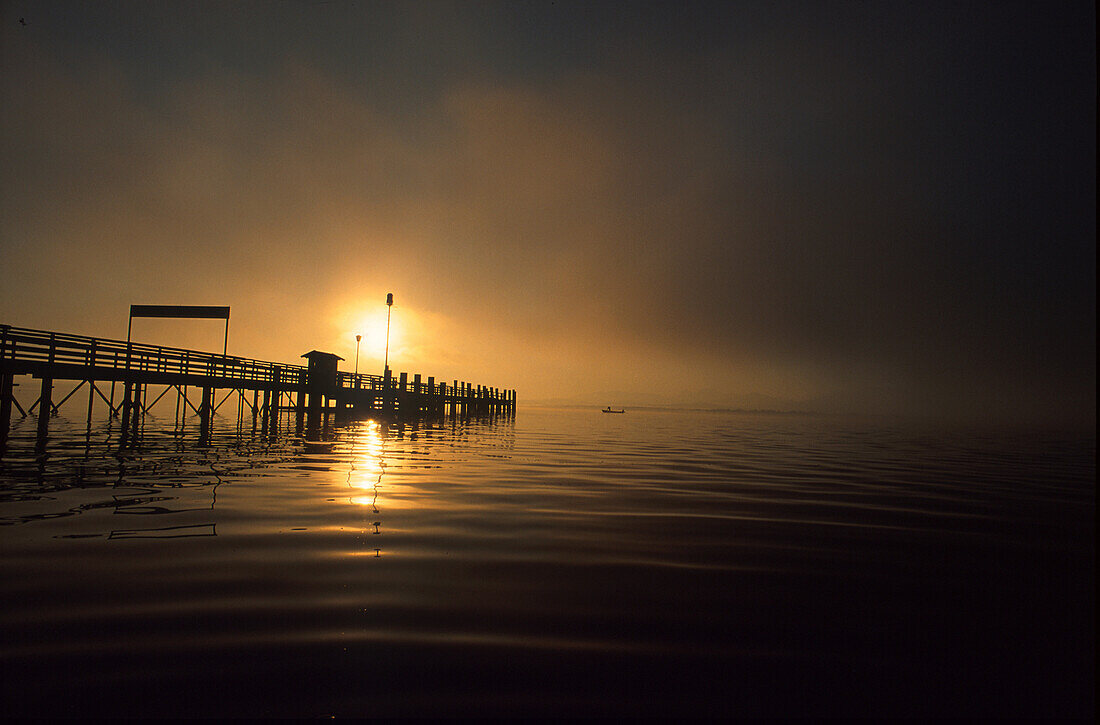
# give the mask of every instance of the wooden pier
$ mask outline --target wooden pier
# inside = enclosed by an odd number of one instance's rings
[[[199,419],[199,441],[210,440],[213,418],[227,400],[235,396],[238,428],[250,417],[252,431],[272,436],[280,429],[280,415],[292,417],[296,432],[314,438],[331,418],[356,416],[388,418],[457,417],[515,415],[516,392],[457,380],[448,383],[418,374],[393,376],[388,368],[383,375],[354,374],[338,370],[339,355],[314,350],[303,355],[308,365],[284,364],[197,351],[0,325],[0,442],[7,439],[14,410],[24,416],[37,415],[39,441],[48,437],[49,421],[70,398],[87,385],[87,418],[90,425],[97,396],[109,409],[110,417],[120,417],[122,439],[137,437],[144,414],[171,391],[175,391],[177,420],[185,419],[188,407]],[[41,380],[37,400],[25,409],[14,396],[14,377],[25,374]],[[78,386],[55,404],[54,381],[79,381]],[[119,400],[115,401],[115,386],[122,383]]]

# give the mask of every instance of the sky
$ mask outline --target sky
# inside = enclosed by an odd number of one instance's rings
[[[847,2],[365,2],[269,0],[262,2],[7,2],[0,8],[0,324],[125,339],[129,304],[230,305],[229,354],[292,363],[314,348],[343,356],[342,369],[381,372],[386,349],[386,293],[394,293],[388,354],[391,369],[517,390],[523,401],[859,412],[994,422],[1095,425],[1096,21],[1093,3]],[[220,321],[135,320],[135,340],[220,351]]]

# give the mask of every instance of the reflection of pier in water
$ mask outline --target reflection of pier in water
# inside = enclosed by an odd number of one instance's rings
[[[57,538],[74,539],[101,538],[111,540],[143,538],[181,538],[217,536],[216,525],[212,519],[217,506],[218,489],[224,482],[223,475],[233,469],[220,471],[209,461],[176,457],[166,466],[164,460],[139,461],[124,459],[101,446],[93,459],[91,446],[85,451],[86,458],[48,461],[46,455],[36,455],[34,473],[30,475],[30,469],[18,470],[18,457],[5,459],[4,478],[10,481],[4,500],[41,504],[44,510],[0,517],[0,526],[32,523],[106,512],[129,519],[125,527],[109,526],[94,532],[58,535]],[[80,491],[84,501],[76,503],[59,494],[65,491]],[[148,527],[133,526],[140,520],[133,517],[149,517],[160,525]],[[210,448],[195,448],[205,459],[210,453]],[[247,468],[256,464],[245,459],[236,467]],[[86,476],[93,467],[97,475]],[[52,469],[47,480],[47,468]]]
[[[274,475],[276,480],[295,470],[319,471],[321,480],[342,481],[348,492],[348,503],[358,507],[357,524],[360,555],[378,559],[395,544],[386,525],[387,503],[405,501],[411,490],[401,472],[464,460],[469,451],[485,456],[484,438],[495,437],[495,448],[511,448],[514,418],[513,417],[420,419],[402,422],[353,419],[335,422],[329,441],[307,441],[293,436],[269,437],[246,432],[234,439],[228,426],[221,426],[216,446],[173,436],[168,421],[151,419],[149,428],[138,444],[119,449],[116,440],[101,429],[94,442],[84,437],[83,426],[64,417],[55,422],[51,447],[45,452],[36,452],[31,435],[16,435],[0,463],[0,475],[7,481],[2,501],[13,505],[0,520],[0,527],[27,524],[44,527],[57,526],[56,539],[96,539],[115,542],[143,539],[210,541],[234,531],[232,513],[229,532],[218,529],[221,486]],[[69,519],[69,523],[50,524],[50,520]]]
[[[159,539],[201,537],[211,537],[216,536],[215,523],[188,525],[147,529],[121,530],[114,530],[106,537],[110,540],[149,538]]]
[[[24,417],[37,413],[39,446],[45,447],[51,417],[80,390],[87,386],[87,420],[90,428],[96,396],[108,407],[110,418],[121,418],[122,445],[139,438],[145,414],[171,392],[175,391],[175,419],[180,433],[190,412],[199,419],[199,440],[208,443],[212,433],[212,419],[230,398],[234,398],[238,434],[250,424],[252,434],[277,435],[283,416],[293,420],[295,432],[315,439],[324,433],[331,419],[355,415],[397,419],[515,415],[516,392],[454,380],[451,384],[402,372],[395,378],[387,367],[383,375],[354,374],[337,370],[340,356],[315,350],[305,354],[308,366],[282,364],[188,350],[0,325],[0,445],[8,436],[13,407]],[[41,380],[39,398],[26,409],[15,399],[15,376],[28,375]],[[54,404],[54,381],[77,381],[76,387]],[[122,400],[115,401],[115,383],[123,383]],[[109,394],[97,384],[110,381]],[[149,403],[150,392],[161,389]],[[191,394],[199,398],[197,407],[192,401]],[[225,391],[219,402],[218,391]]]

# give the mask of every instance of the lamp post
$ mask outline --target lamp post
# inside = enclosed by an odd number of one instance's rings
[[[390,315],[393,303],[393,293],[388,293],[386,298],[387,310],[387,322],[386,345],[384,365],[384,370],[388,370],[388,342],[390,327]]]
[[[355,365],[355,373],[357,376],[358,364],[359,350],[361,338],[361,334],[357,334],[355,337],[357,344],[356,350]]]

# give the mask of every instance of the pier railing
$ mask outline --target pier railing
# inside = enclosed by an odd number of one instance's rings
[[[256,384],[300,385],[305,383],[306,367],[269,362],[190,350],[0,325],[0,365],[15,372],[32,372],[44,367],[68,366],[103,372],[154,373],[235,380]]]
[[[337,374],[337,386],[343,390],[385,391],[404,392],[453,398],[465,396],[473,398],[478,395],[480,386],[460,387],[455,380],[451,385],[443,381],[436,382],[431,378],[425,380],[414,378],[405,380],[403,385],[401,377],[395,376],[391,377],[387,386],[387,380],[383,375],[359,374],[340,371]]]
[[[121,380],[135,377],[148,380],[215,380],[240,384],[252,388],[299,389],[307,385],[307,366],[271,362],[185,349],[10,326],[0,324],[0,367],[9,373],[28,373],[52,377],[67,373],[69,378]],[[465,387],[443,382],[432,383],[417,376],[406,379],[395,376],[388,379],[381,375],[337,371],[337,389],[348,391],[406,392],[457,397],[476,397],[482,394],[476,386]]]
[[[383,390],[385,378],[379,375],[351,373],[340,371],[336,374],[339,388],[347,388],[369,390]],[[396,380],[391,378],[391,389],[396,385]]]

